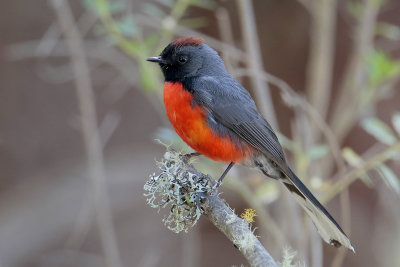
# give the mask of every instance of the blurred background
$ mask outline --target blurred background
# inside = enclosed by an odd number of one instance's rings
[[[400,2],[395,0],[266,0],[262,1],[180,0],[43,0],[39,1],[1,1],[0,22],[0,267],[113,266],[248,266],[239,251],[205,217],[187,233],[175,234],[164,226],[162,220],[169,208],[157,212],[146,204],[143,187],[150,174],[158,170],[154,159],[162,159],[165,148],[153,140],[159,139],[175,148],[190,151],[174,133],[164,114],[162,99],[162,75],[158,67],[145,61],[146,57],[158,55],[172,39],[182,36],[200,36],[224,58],[227,68],[254,96],[260,109],[277,131],[293,169],[327,207],[351,238],[356,254],[332,247],[322,242],[311,223],[279,183],[266,179],[256,171],[235,167],[220,190],[224,199],[240,214],[246,208],[254,208],[258,215],[255,219],[256,234],[277,261],[294,254],[293,262],[310,266],[400,266],[399,152],[400,148]],[[196,162],[198,169],[218,177],[226,166],[200,157]]]

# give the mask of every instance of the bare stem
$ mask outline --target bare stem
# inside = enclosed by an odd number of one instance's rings
[[[307,72],[307,93],[311,105],[313,105],[320,114],[322,118],[325,118],[328,110],[331,93],[331,87],[334,51],[334,43],[336,16],[336,12],[337,0],[323,0],[321,1],[311,1],[311,7],[312,25],[310,55]]]
[[[355,120],[359,117],[360,108],[358,99],[360,91],[364,90],[366,84],[365,73],[365,66],[364,61],[366,56],[371,52],[373,45],[374,31],[379,9],[381,4],[374,0],[364,0],[363,11],[360,21],[354,34],[355,38],[353,47],[349,61],[341,87],[337,99],[334,104],[332,115],[330,123],[335,134],[340,143],[351,128]]]
[[[228,44],[234,44],[233,32],[232,27],[230,21],[230,17],[228,12],[225,8],[221,7],[216,10],[216,17],[217,19],[219,32],[224,46],[225,46],[221,52],[222,57],[228,71],[231,72],[231,70],[233,70],[238,67],[238,60],[235,59],[230,57],[229,48]],[[241,82],[240,79],[239,82]]]
[[[245,50],[248,56],[246,63],[250,71],[254,73],[264,69],[262,61],[261,48],[260,50],[259,42],[255,20],[255,15],[253,11],[253,5],[251,0],[237,0],[238,10],[241,23],[242,36],[244,43]],[[279,126],[276,117],[273,103],[272,102],[270,91],[267,84],[256,75],[251,81],[255,96],[259,105],[258,105],[262,113],[276,131]]]
[[[59,24],[65,36],[70,55],[73,70],[75,77],[75,85],[79,104],[84,142],[88,160],[89,175],[92,186],[95,208],[101,241],[105,255],[106,264],[110,267],[122,267],[117,244],[113,224],[106,184],[106,177],[104,167],[104,160],[102,150],[102,146],[97,125],[97,116],[95,106],[93,89],[89,75],[89,67],[87,63],[80,33],[74,22],[73,16],[68,1],[60,0],[51,0],[51,3],[56,13]]]
[[[363,164],[358,167],[359,168],[354,169],[345,176],[334,185],[333,185],[331,189],[324,197],[321,202],[326,203],[346,188],[347,188],[360,177],[360,175],[374,168],[393,157],[393,154],[400,152],[400,142],[393,145],[382,152],[376,155],[369,160],[364,162]]]

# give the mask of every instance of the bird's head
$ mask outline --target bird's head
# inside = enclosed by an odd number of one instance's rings
[[[195,37],[186,37],[177,39],[170,43],[162,52],[159,56],[147,58],[147,61],[158,63],[162,70],[166,81],[182,81],[183,79],[203,75],[217,74],[221,71],[225,72],[225,68],[223,63],[217,52],[204,43],[203,39]]]

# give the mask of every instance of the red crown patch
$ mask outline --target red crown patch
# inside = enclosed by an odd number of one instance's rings
[[[197,46],[203,43],[205,41],[201,38],[197,37],[185,37],[181,38],[174,40],[171,44],[175,46]]]

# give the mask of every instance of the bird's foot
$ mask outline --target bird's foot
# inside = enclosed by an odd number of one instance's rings
[[[193,157],[200,156],[201,154],[197,152],[192,152],[194,153],[189,153],[182,156],[182,160],[186,163],[188,163],[191,158]]]
[[[217,181],[216,186],[215,184],[215,188],[217,188],[221,185],[223,180],[229,171],[234,165],[234,162],[231,162],[225,170],[221,176]]]

